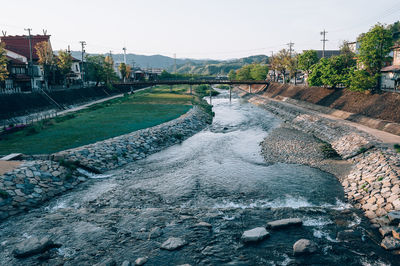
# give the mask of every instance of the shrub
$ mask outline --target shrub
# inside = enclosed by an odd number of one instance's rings
[[[321,146],[321,150],[324,155],[325,158],[340,158],[340,156],[336,151],[336,150],[332,148],[332,147],[329,143],[325,143]]]
[[[375,89],[377,85],[378,81],[379,75],[372,75],[367,72],[368,71],[362,70],[354,70],[350,75],[350,85],[349,89],[355,91],[362,91]]]
[[[394,148],[398,154],[399,152],[400,154],[400,144],[394,144]]]

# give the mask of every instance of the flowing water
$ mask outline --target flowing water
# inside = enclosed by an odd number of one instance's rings
[[[50,202],[47,206],[10,219],[0,225],[1,235],[0,265],[20,264],[24,265],[37,263],[37,257],[19,261],[9,255],[12,246],[23,238],[34,236],[47,236],[63,246],[52,253],[44,263],[72,265],[90,265],[108,258],[114,258],[119,264],[125,260],[133,261],[137,258],[147,256],[149,260],[146,265],[178,265],[186,263],[193,265],[301,265],[396,265],[395,258],[374,243],[375,234],[360,213],[346,204],[342,187],[335,177],[319,170],[305,166],[278,163],[266,164],[260,154],[259,144],[280,121],[268,112],[235,98],[230,102],[226,91],[212,100],[215,117],[212,125],[181,143],[147,158],[101,176],[92,176],[91,180],[79,188]],[[303,219],[303,226],[271,231],[271,237],[256,244],[244,244],[239,240],[243,231],[266,225],[270,220],[297,217]],[[318,243],[318,252],[312,255],[293,257],[293,244],[300,238],[310,239]],[[181,237],[188,244],[177,251],[160,250],[160,244],[170,237]],[[195,226],[202,221],[212,224],[212,228]],[[339,232],[347,232],[345,237],[337,238]]]

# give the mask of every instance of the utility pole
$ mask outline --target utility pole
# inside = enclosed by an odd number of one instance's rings
[[[328,41],[326,38],[326,34],[329,33],[325,31],[325,29],[321,32],[320,33],[323,37],[323,39],[321,40],[323,43],[322,58],[326,57],[325,56],[325,45],[326,41]]]
[[[86,45],[86,42],[84,41],[80,41],[80,42],[82,49],[82,58],[81,56],[82,70],[81,76],[82,78],[83,86],[85,86],[85,79],[84,58],[85,49],[84,49]]]
[[[124,55],[124,60],[125,66],[127,64],[126,55],[126,49],[127,51],[126,47],[123,47]]]
[[[274,68],[273,70],[273,82],[275,82],[276,78],[276,73]],[[273,61],[274,55],[274,51],[271,51],[271,57]]]
[[[292,54],[294,43],[290,41],[287,45],[289,46],[289,52],[291,58],[292,56]]]
[[[32,91],[34,88],[34,78],[33,80],[34,75],[33,70],[32,51],[32,40],[31,42],[32,37],[31,33],[32,29],[30,28],[28,28],[23,30],[28,31],[28,38],[29,42],[30,56],[29,65],[31,80],[31,85]]]

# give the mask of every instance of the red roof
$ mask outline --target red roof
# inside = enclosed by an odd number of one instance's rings
[[[29,60],[30,58],[30,54],[29,41],[28,36],[24,35],[20,36],[16,35],[18,36],[4,36],[0,37],[1,42],[5,44],[5,49],[7,49],[14,52],[24,56]],[[50,35],[32,35],[32,42],[31,40],[32,46],[32,58],[33,60],[37,60],[39,59],[35,48],[36,44],[41,42],[44,41],[49,41],[50,39]]]

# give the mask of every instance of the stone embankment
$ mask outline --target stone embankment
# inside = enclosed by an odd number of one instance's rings
[[[92,169],[96,172],[102,172],[114,169],[131,162],[142,159],[165,148],[181,142],[204,128],[212,120],[211,116],[197,107],[193,107],[190,111],[178,118],[160,125],[92,144],[61,152],[51,155],[49,160],[39,160],[25,161],[16,169],[0,176],[0,220],[37,206],[56,195],[74,187],[87,179],[76,171],[77,167]]]
[[[370,219],[372,226],[379,229],[384,238],[381,245],[385,248],[390,250],[400,248],[400,236],[396,232],[400,219],[390,219],[400,208],[400,154],[390,148],[380,145],[379,140],[364,132],[334,120],[323,117],[314,112],[285,102],[281,102],[257,95],[248,95],[240,93],[250,101],[268,110],[282,119],[291,127],[330,144],[335,151],[353,167],[344,175],[337,175],[350,202],[356,207],[363,210],[366,217]],[[313,166],[318,166],[317,164],[309,163]],[[286,156],[281,156],[284,161]]]

